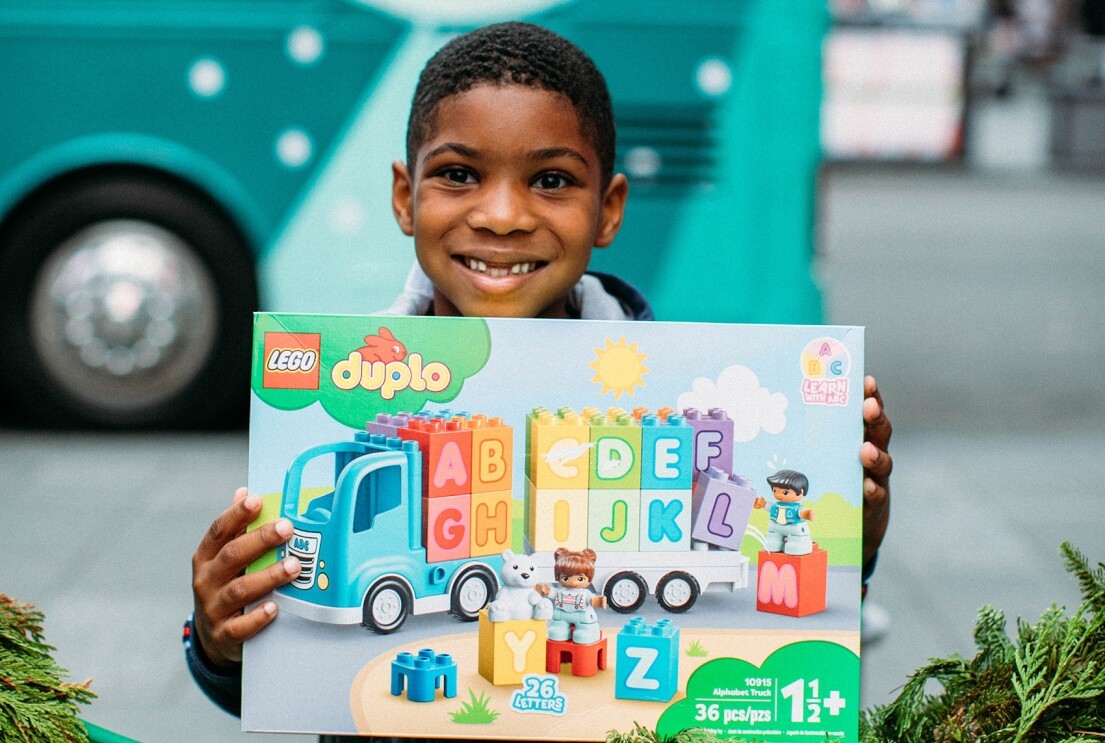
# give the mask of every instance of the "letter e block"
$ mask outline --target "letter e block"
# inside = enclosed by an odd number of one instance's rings
[[[695,474],[693,452],[693,430],[680,415],[670,415],[665,421],[654,415],[646,415],[641,418],[642,446],[641,490],[692,488]]]
[[[512,492],[508,491],[485,493],[473,493],[471,497],[471,557],[495,555],[512,546],[512,513],[513,499]]]
[[[642,617],[633,617],[622,629],[616,637],[616,662],[615,697],[619,699],[662,702],[669,702],[677,691],[679,682],[679,629],[668,619],[660,619],[653,625],[648,625]]]
[[[827,595],[827,571],[828,557],[827,552],[814,543],[813,552],[798,556],[777,552],[760,551],[758,555],[756,607],[759,611],[795,617],[800,617],[826,610]]]
[[[432,498],[423,498],[423,542],[427,555],[427,562],[434,563],[470,557],[471,541],[471,496],[466,495]]]
[[[738,475],[731,475],[711,467],[707,472],[699,473],[692,496],[692,512],[693,518],[692,539],[739,551],[756,496],[750,481]]]
[[[478,673],[493,685],[521,685],[523,676],[527,674],[541,674],[545,672],[547,632],[547,622],[543,620],[511,620],[500,622],[490,622],[487,609],[480,611],[478,637]]]

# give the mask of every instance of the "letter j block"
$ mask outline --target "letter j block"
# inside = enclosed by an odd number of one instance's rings
[[[615,697],[619,699],[664,702],[670,701],[677,691],[679,682],[679,629],[668,619],[660,619],[653,625],[648,625],[642,617],[633,617],[617,635]]]
[[[826,607],[828,553],[815,543],[810,554],[795,556],[779,552],[760,551],[758,555],[756,607],[759,611],[794,617],[800,617],[823,611]]]
[[[523,676],[527,674],[541,674],[545,672],[546,659],[547,621],[530,619],[490,622],[486,608],[480,612],[478,635],[478,673],[494,685],[521,685]]]

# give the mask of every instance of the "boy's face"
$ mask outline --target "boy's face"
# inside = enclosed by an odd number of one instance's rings
[[[403,233],[414,237],[417,259],[435,287],[434,314],[492,317],[566,317],[566,296],[587,268],[592,248],[609,246],[621,224],[627,190],[626,179],[618,174],[604,190],[597,151],[581,131],[575,108],[562,95],[520,85],[482,85],[442,100],[433,116],[433,131],[420,147],[410,167],[394,163],[393,207]]]

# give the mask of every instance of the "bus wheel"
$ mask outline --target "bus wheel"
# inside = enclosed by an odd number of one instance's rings
[[[677,613],[685,612],[693,606],[697,600],[700,590],[697,580],[688,573],[681,571],[674,571],[664,576],[657,585],[656,594],[657,600],[664,609],[670,612]]]
[[[369,591],[364,601],[362,625],[379,634],[389,634],[399,629],[410,613],[412,601],[406,586],[399,580],[390,578],[379,581]]]
[[[492,572],[484,566],[474,566],[468,570],[455,581],[451,594],[450,609],[451,615],[462,621],[474,621],[478,619],[480,611],[485,608],[493,597],[497,587],[497,580]]]
[[[646,583],[642,577],[636,573],[627,571],[616,574],[607,580],[603,592],[608,601],[610,608],[619,613],[630,613],[636,611],[643,603],[648,592]]]
[[[0,236],[0,276],[5,277],[0,299],[0,346],[6,349],[4,365],[0,365],[0,384],[21,419],[38,425],[128,428],[188,428],[216,426],[245,419],[253,313],[259,300],[250,249],[234,223],[213,200],[183,182],[141,171],[96,171],[48,188],[18,208]]]

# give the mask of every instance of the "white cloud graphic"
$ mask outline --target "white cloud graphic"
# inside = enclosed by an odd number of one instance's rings
[[[756,374],[746,367],[739,365],[728,366],[721,372],[716,381],[701,377],[694,380],[689,391],[682,394],[678,397],[677,409],[696,408],[704,414],[713,407],[723,410],[734,422],[734,437],[737,442],[747,442],[753,440],[761,430],[771,434],[778,434],[785,428],[788,400],[784,394],[771,391],[761,386]]]

